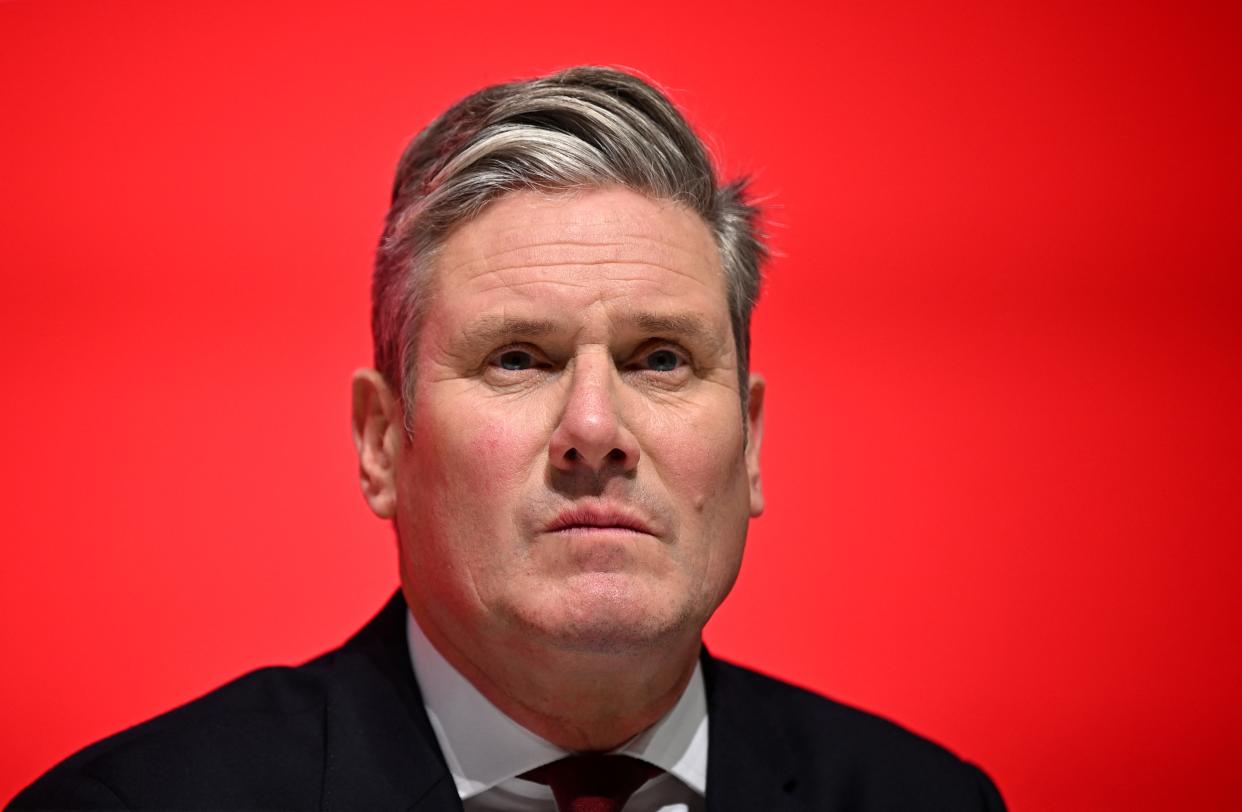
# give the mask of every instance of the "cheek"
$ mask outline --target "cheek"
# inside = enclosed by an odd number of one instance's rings
[[[497,422],[488,422],[475,427],[474,431],[465,439],[462,465],[464,478],[471,487],[477,488],[479,493],[494,494],[508,490],[525,479],[532,453],[529,441],[509,427]]]
[[[661,472],[661,477],[674,495],[697,515],[710,512],[718,515],[721,504],[737,498],[737,482],[744,482],[744,460],[740,422],[731,422],[713,413],[677,426],[665,426],[655,435],[658,439],[653,455]],[[701,517],[709,522],[718,517],[714,515]],[[736,409],[732,415],[736,419]]]
[[[728,593],[739,571],[749,517],[749,492],[744,459],[740,416],[735,406],[725,419],[695,421],[662,444],[659,463],[660,476],[679,513],[678,543],[672,553],[686,582],[686,594],[692,596],[705,621]]]
[[[538,449],[531,432],[519,430],[519,420],[506,421],[481,410],[477,406],[434,409],[426,398],[421,413],[416,412],[401,499],[404,515],[403,538],[410,538],[411,580],[434,592],[443,603],[465,600],[461,595],[487,592],[496,572],[504,572],[514,551],[515,514],[531,484],[532,461],[537,460]],[[474,585],[466,591],[459,586],[467,580]]]
[[[493,414],[476,405],[429,416],[428,436],[435,439],[424,452],[424,464],[444,477],[444,485],[461,504],[481,500],[492,502],[518,491],[530,476],[532,465],[539,458],[542,448],[539,432],[522,420],[520,414]]]

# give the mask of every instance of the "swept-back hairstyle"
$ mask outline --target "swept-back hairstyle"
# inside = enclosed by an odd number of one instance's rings
[[[372,292],[372,326],[375,366],[400,394],[409,413],[415,341],[431,290],[429,265],[450,231],[479,214],[490,202],[516,190],[549,192],[623,186],[660,200],[675,201],[696,211],[713,232],[724,270],[731,324],[737,349],[743,408],[748,390],[749,322],[760,287],[760,265],[766,254],[757,230],[758,210],[746,200],[744,180],[720,185],[704,146],[668,99],[644,80],[613,68],[577,67],[539,78],[488,87],[462,100],[432,122],[408,144],[398,163],[390,206],[375,263]]]

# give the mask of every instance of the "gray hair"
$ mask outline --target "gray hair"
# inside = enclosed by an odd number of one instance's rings
[[[657,199],[678,202],[698,213],[713,232],[725,275],[729,312],[738,357],[739,383],[744,410],[748,392],[749,324],[760,286],[760,266],[766,255],[758,230],[758,209],[746,200],[744,179],[720,186],[706,150],[680,113],[655,87],[630,74],[602,67],[576,67],[540,78],[488,87],[460,101],[432,122],[408,144],[398,164],[390,206],[375,263],[372,292],[372,326],[375,367],[400,394],[409,414],[415,343],[429,296],[429,262],[452,230],[479,214],[490,202],[515,191],[549,192],[623,186]]]

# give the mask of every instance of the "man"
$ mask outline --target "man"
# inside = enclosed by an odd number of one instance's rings
[[[353,426],[365,499],[397,532],[402,591],[346,645],[300,668],[264,669],[69,758],[14,800],[14,808],[364,808],[438,810],[598,810],[1001,809],[1001,798],[983,772],[893,724],[714,659],[701,649],[701,629],[735,582],[749,519],[763,510],[759,462],[765,386],[748,368],[749,328],[762,250],[741,184],[719,187],[701,144],[665,97],[635,76],[583,67],[540,79],[485,89],[454,106],[413,141],[401,159],[374,276],[373,317],[376,368],[354,374]]]

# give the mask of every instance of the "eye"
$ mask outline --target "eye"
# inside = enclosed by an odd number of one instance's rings
[[[497,356],[495,361],[496,365],[505,370],[512,371],[518,371],[532,368],[535,364],[534,358],[529,352],[519,349],[505,350]]]
[[[658,372],[672,372],[684,363],[682,358],[675,352],[669,349],[659,349],[648,354],[644,360],[644,365],[646,369]]]

